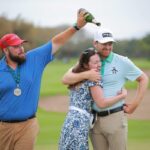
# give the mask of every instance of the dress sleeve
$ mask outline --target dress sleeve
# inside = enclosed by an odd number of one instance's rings
[[[87,80],[87,83],[88,87],[98,86],[102,87],[102,81],[95,82]]]

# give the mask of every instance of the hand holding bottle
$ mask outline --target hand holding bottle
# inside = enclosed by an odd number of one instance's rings
[[[83,8],[80,8],[78,12],[78,14],[83,13],[84,13],[85,19],[86,22],[93,23],[98,26],[102,25],[101,24],[101,23],[96,21],[94,17],[90,12]]]
[[[79,30],[81,28],[87,23],[85,19],[85,14],[86,12],[85,11],[79,12],[79,11],[78,9],[77,16],[77,20],[74,26],[76,29],[77,30]]]

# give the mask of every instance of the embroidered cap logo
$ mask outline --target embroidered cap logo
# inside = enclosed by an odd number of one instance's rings
[[[102,36],[103,38],[108,37],[112,37],[112,34],[110,33],[102,33]]]

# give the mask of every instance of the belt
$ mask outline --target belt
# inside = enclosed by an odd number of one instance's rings
[[[37,116],[33,115],[30,117],[25,119],[19,120],[1,120],[0,118],[0,122],[9,123],[14,123],[23,122],[36,117]]]
[[[110,114],[118,112],[123,110],[123,106],[119,106],[121,107],[114,108],[109,110],[98,112],[97,113],[98,116],[102,117],[110,115]]]
[[[88,117],[90,117],[90,113],[87,112],[87,111],[80,108],[74,106],[70,106],[69,109],[69,110],[73,110],[77,111],[82,114],[83,114]]]

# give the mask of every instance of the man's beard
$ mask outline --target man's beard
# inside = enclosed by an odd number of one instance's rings
[[[19,64],[17,65],[20,65],[26,61],[26,57],[23,57],[15,56],[10,52],[9,51],[9,56],[11,60],[17,63]]]

